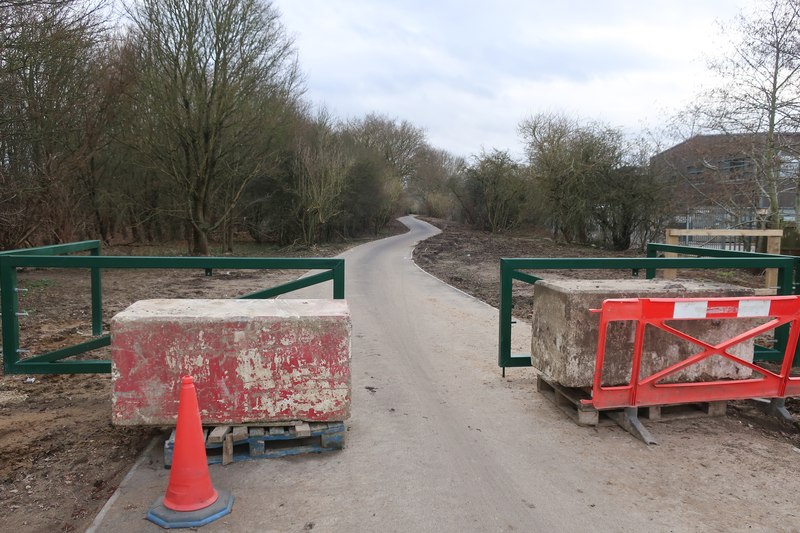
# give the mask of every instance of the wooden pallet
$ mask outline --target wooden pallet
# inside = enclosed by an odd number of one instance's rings
[[[537,378],[537,390],[551,401],[577,423],[586,426],[611,425],[618,423],[614,418],[617,414],[621,413],[623,409],[598,410],[591,406],[582,404],[581,400],[591,397],[588,389],[565,387],[540,374]],[[675,405],[662,405],[643,407],[638,408],[638,416],[651,421],[663,421],[725,415],[728,401],[715,401]]]
[[[254,459],[283,457],[307,453],[320,453],[343,449],[346,428],[343,422],[311,423],[294,422],[283,425],[253,426],[226,426],[204,427],[205,446],[208,464],[225,464]],[[164,463],[166,468],[171,467],[174,451],[175,429],[164,444]]]

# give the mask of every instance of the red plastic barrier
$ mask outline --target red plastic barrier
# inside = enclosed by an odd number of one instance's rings
[[[674,404],[755,398],[779,398],[800,395],[800,377],[791,377],[790,373],[800,330],[800,296],[776,296],[772,297],[711,298],[652,298],[605,300],[600,311],[600,325],[596,365],[591,400],[582,401],[598,409]],[[636,321],[631,380],[626,386],[602,386],[602,377],[608,324],[613,321]],[[645,327],[649,325],[699,346],[701,351],[652,375],[640,377]],[[780,371],[776,374],[728,353],[727,348],[786,324],[790,324],[790,332]],[[664,378],[715,354],[724,357],[760,373],[763,377],[738,380],[725,380],[683,383],[659,383]],[[711,345],[675,329],[664,323],[673,320],[711,320],[760,317],[770,320],[717,345]]]

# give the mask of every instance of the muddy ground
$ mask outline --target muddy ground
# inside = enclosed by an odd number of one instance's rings
[[[4,509],[2,530],[26,532],[84,531],[148,442],[161,431],[154,429],[114,428],[110,423],[110,377],[106,375],[75,375],[43,376],[9,375],[0,377],[0,505]],[[420,244],[414,254],[415,262],[441,279],[497,307],[499,295],[499,257],[612,257],[640,255],[634,252],[615,254],[589,247],[578,247],[555,243],[545,235],[522,231],[497,237],[457,224],[431,220],[445,231],[441,234]],[[19,286],[29,290],[20,297],[20,307],[29,314],[21,319],[21,346],[33,355],[86,340],[90,337],[89,272],[36,269],[19,273]],[[200,271],[166,270],[111,270],[103,273],[105,320],[138,299],[174,297],[232,297],[295,278],[296,272],[217,271],[209,278]],[[774,424],[749,405],[740,402],[730,407],[729,414],[757,430],[800,446],[800,440],[793,429]],[[260,250],[251,246],[237,254],[273,256],[286,255],[330,256],[357,242],[304,251]],[[153,255],[176,254],[176,248],[121,247],[104,251],[108,254]],[[630,275],[626,272],[561,271],[544,273],[547,277],[568,276],[589,278]],[[724,279],[758,287],[762,278],[735,273],[724,273]],[[522,296],[530,293],[531,287],[515,283],[516,302],[523,302]],[[517,316],[526,316],[528,308],[522,303],[514,309]],[[109,358],[107,349],[92,353],[92,358]],[[391,232],[403,231],[395,225]]]

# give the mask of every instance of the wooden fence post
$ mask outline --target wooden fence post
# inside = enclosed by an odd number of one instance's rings
[[[671,245],[679,245],[679,239],[678,235],[674,234],[675,230],[671,229],[666,229],[666,244]],[[664,269],[663,274],[664,279],[675,279],[677,276],[677,269]],[[673,258],[678,257],[678,254],[670,252],[665,252],[664,256],[668,258]]]
[[[771,235],[767,235],[767,253],[772,254],[780,254],[781,250],[781,236]],[[776,288],[778,284],[778,269],[766,269],[765,282],[765,287],[769,289]]]

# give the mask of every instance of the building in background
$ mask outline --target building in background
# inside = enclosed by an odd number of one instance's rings
[[[769,213],[768,182],[765,176],[766,135],[762,134],[747,134],[725,135],[697,135],[656,155],[651,160],[651,168],[674,189],[674,218],[670,227],[699,228],[758,228]],[[795,222],[795,200],[800,162],[800,134],[777,134],[775,157],[777,161],[775,177],[779,211],[784,222]]]

